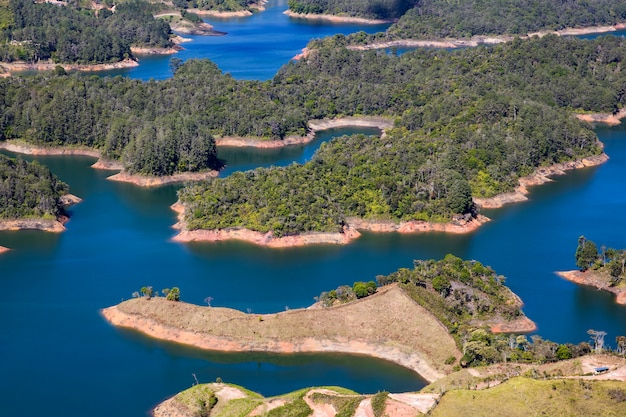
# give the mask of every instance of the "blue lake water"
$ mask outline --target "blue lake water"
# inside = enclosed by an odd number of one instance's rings
[[[71,186],[71,191],[85,200],[72,208],[67,232],[57,235],[34,231],[0,232],[0,244],[14,249],[0,256],[0,281],[5,295],[0,301],[0,354],[4,361],[0,377],[0,402],[3,416],[31,416],[42,413],[60,417],[98,416],[142,417],[157,403],[194,383],[193,374],[203,383],[220,377],[225,381],[240,384],[269,396],[312,385],[341,385],[363,392],[417,390],[425,383],[416,374],[387,362],[351,355],[276,355],[211,353],[149,339],[134,332],[112,328],[100,316],[98,310],[127,298],[145,284],[157,289],[180,286],[183,300],[201,305],[205,297],[212,296],[214,306],[224,306],[261,313],[308,306],[319,292],[358,280],[369,280],[402,267],[410,267],[414,259],[439,258],[448,253],[489,264],[507,278],[507,283],[526,303],[525,312],[538,323],[541,336],[560,342],[586,341],[588,328],[608,331],[607,342],[626,333],[626,308],[615,304],[611,295],[572,284],[554,275],[554,271],[574,268],[574,250],[581,233],[598,243],[623,249],[626,245],[626,127],[597,129],[611,159],[604,165],[570,173],[533,190],[527,202],[484,213],[494,220],[470,235],[456,236],[437,233],[416,235],[366,233],[351,245],[280,249],[261,248],[241,242],[200,243],[185,245],[170,242],[175,215],[168,207],[175,201],[176,186],[145,189],[105,180],[110,173],[90,169],[93,159],[84,157],[43,157],[39,159]],[[278,31],[282,4],[249,18],[215,23],[216,29],[231,32],[227,37],[200,39],[218,45],[207,49],[232,48],[221,45],[255,19],[268,19],[249,32],[257,45],[243,58],[237,50],[219,66],[241,78],[265,78],[307,43],[308,38],[272,58],[270,40],[287,44],[302,31],[319,31],[319,37],[338,32],[337,27],[293,21]],[[255,167],[307,161],[321,142],[335,135],[372,130],[344,129],[320,134],[317,140],[307,146],[261,152],[220,148],[218,152],[228,165],[222,175]],[[154,65],[154,75],[130,76],[162,78],[167,76],[167,58]],[[204,54],[200,40],[185,47],[198,46],[198,55]],[[245,60],[270,52],[254,64]]]
[[[301,52],[310,40],[340,34],[347,34],[360,31],[374,33],[386,30],[389,24],[375,25],[366,25],[350,23],[333,23],[289,17],[283,14],[287,8],[287,0],[271,0],[266,6],[266,11],[246,17],[225,19],[211,17],[203,19],[218,31],[227,33],[227,36],[202,36],[182,35],[192,41],[181,44],[184,49],[174,56],[183,60],[194,58],[207,58],[213,61],[225,72],[238,79],[251,79],[264,80],[271,79],[279,68]],[[140,67],[102,72],[99,74],[124,75],[145,80],[152,78],[161,80],[172,76],[169,63],[172,56],[143,56],[139,58]]]

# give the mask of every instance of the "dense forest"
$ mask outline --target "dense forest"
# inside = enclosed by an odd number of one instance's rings
[[[422,50],[396,57],[374,52],[350,52],[344,49],[326,46],[313,52],[306,60],[283,68],[272,82],[295,92],[316,83],[317,99],[307,96],[303,106],[314,118],[348,114],[397,114],[396,126],[382,138],[357,137],[337,139],[323,145],[310,163],[277,169],[262,169],[196,185],[181,191],[180,198],[188,206],[187,217],[190,229],[244,227],[265,232],[271,230],[278,236],[310,231],[340,231],[352,216],[375,220],[415,220],[448,221],[458,214],[473,215],[471,196],[489,197],[512,189],[520,176],[529,175],[536,167],[599,153],[600,149],[590,128],[560,109],[582,109],[612,112],[622,105],[624,80],[618,68],[625,52],[623,42],[614,38],[591,42],[554,37],[516,42],[491,48],[477,48],[454,52]]]
[[[47,218],[56,219],[62,212],[62,205],[59,198],[67,193],[69,187],[60,181],[45,167],[36,162],[27,162],[21,159],[12,159],[0,153],[0,219],[32,218]]]
[[[618,24],[626,22],[626,3],[609,0],[514,0],[418,0],[413,8],[409,9],[404,15],[385,32],[372,35],[359,34],[350,36],[351,43],[367,43],[400,39],[467,38],[478,35],[525,35],[536,31],[557,30],[568,28]]]
[[[17,61],[35,62],[50,59],[58,63],[74,63],[87,64],[117,62],[131,56],[130,45],[160,47],[172,46],[170,39],[171,29],[166,22],[153,18],[150,4],[140,0],[129,1],[117,4],[114,13],[107,9],[100,9],[97,14],[94,10],[44,3],[36,3],[26,0],[0,0],[0,61],[8,62]]]
[[[307,14],[321,14],[344,15],[372,19],[382,19],[387,20],[399,18],[415,5],[416,0],[352,0],[348,1],[342,0],[289,0],[288,3],[290,10],[296,13]]]
[[[467,189],[475,196],[489,196],[512,189],[518,178],[540,166],[596,154],[601,151],[589,126],[569,116],[569,110],[613,112],[623,106],[626,76],[620,69],[626,55],[626,43],[617,37],[590,41],[549,37],[456,51],[419,50],[398,56],[375,51],[350,51],[342,46],[346,38],[338,35],[323,42],[304,60],[285,65],[271,81],[237,81],[207,61],[191,60],[177,68],[172,80],[142,82],[123,78],[44,74],[34,77],[0,79],[0,140],[20,138],[39,145],[85,145],[99,149],[108,158],[121,159],[129,171],[156,176],[218,167],[213,136],[252,136],[279,140],[291,134],[305,135],[308,120],[353,115],[386,115],[396,118],[396,127],[383,139],[354,139],[327,144],[308,165],[238,175],[184,191],[182,196],[191,208],[188,219],[194,228],[240,226],[261,230],[281,223],[280,235],[312,230],[339,230],[349,216],[383,219],[419,219],[445,221],[454,213],[472,214]],[[212,200],[203,201],[200,195],[211,189]],[[302,215],[302,209],[310,219],[287,220]],[[309,192],[317,203],[306,206]],[[275,191],[283,187],[293,199]],[[236,190],[239,197],[227,195],[229,189]]]

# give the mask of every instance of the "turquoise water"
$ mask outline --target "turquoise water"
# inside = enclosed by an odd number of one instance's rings
[[[351,245],[282,249],[261,248],[241,242],[199,243],[186,245],[170,242],[175,215],[168,207],[176,200],[174,185],[149,190],[105,180],[110,173],[89,169],[93,159],[82,157],[47,157],[38,159],[59,175],[84,202],[72,208],[67,232],[57,235],[34,231],[0,232],[0,244],[14,249],[0,256],[0,282],[5,293],[0,302],[0,354],[4,360],[0,380],[0,402],[3,416],[29,416],[44,413],[54,416],[144,416],[155,404],[194,383],[194,373],[201,382],[212,382],[218,377],[270,396],[312,385],[341,385],[363,392],[417,390],[425,383],[416,374],[387,362],[351,355],[275,355],[210,353],[149,339],[134,332],[112,328],[100,316],[98,310],[127,298],[145,284],[157,289],[180,286],[183,300],[202,305],[204,297],[213,296],[213,304],[261,313],[308,306],[319,292],[358,280],[368,280],[410,265],[416,258],[439,258],[449,253],[488,264],[507,277],[507,283],[526,303],[525,312],[538,323],[541,336],[560,342],[586,341],[589,328],[608,331],[607,342],[626,333],[625,307],[616,305],[609,294],[571,284],[555,276],[552,271],[574,268],[574,252],[578,236],[582,234],[602,245],[626,248],[626,183],[626,128],[598,129],[611,160],[602,166],[576,171],[532,190],[529,202],[484,212],[494,220],[472,234],[460,236],[440,234],[407,235],[366,233]],[[231,32],[227,37],[203,38],[186,45],[189,56],[222,49],[230,55],[218,65],[239,78],[268,78],[309,40],[291,42],[307,31],[318,31],[321,37],[339,31],[338,27],[287,20],[279,12],[283,4],[250,18],[215,23],[216,29]],[[262,151],[219,149],[219,155],[228,164],[222,175],[259,166],[280,165],[308,160],[320,143],[335,135],[354,132],[374,133],[370,130],[345,129],[322,133],[316,141],[304,147]],[[166,78],[168,57],[157,57],[154,63],[139,67],[144,73],[129,76]],[[245,33],[250,22],[248,41],[234,42],[237,27]],[[252,45],[256,45],[245,53],[234,46]]]

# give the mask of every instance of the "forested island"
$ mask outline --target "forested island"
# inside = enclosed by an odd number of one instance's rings
[[[0,230],[31,229],[38,229],[58,232],[64,230],[62,223],[67,222],[67,216],[63,207],[81,201],[68,193],[69,187],[55,176],[45,167],[36,162],[27,162],[21,159],[14,159],[0,154]]]
[[[626,304],[626,283],[623,281],[626,276],[626,250],[607,247],[602,244],[599,249],[595,242],[580,235],[575,254],[576,264],[579,270],[557,272],[558,275],[570,281],[580,284],[594,287],[615,294],[617,304]]]

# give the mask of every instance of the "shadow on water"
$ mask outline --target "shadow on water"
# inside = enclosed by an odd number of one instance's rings
[[[325,385],[334,385],[347,387],[361,393],[373,393],[384,390],[392,391],[418,390],[428,384],[419,375],[405,368],[385,360],[375,359],[363,355],[336,353],[312,353],[278,354],[261,352],[231,353],[208,351],[147,337],[140,333],[127,329],[118,329],[117,331],[123,338],[148,350],[161,350],[169,357],[177,357],[192,361],[197,367],[195,373],[200,382],[213,382],[218,377],[227,382],[246,380],[246,388],[262,393],[266,396],[278,395],[298,388]],[[298,387],[294,388],[292,382],[283,384],[281,380],[288,380],[298,378]],[[267,373],[272,375],[272,386],[268,388]],[[380,378],[372,379],[371,374],[381,374]]]

